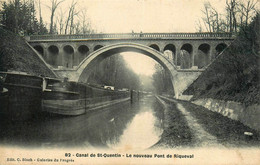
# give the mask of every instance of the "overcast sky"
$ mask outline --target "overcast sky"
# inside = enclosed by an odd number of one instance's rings
[[[125,33],[133,31],[136,32],[194,32],[196,31],[195,25],[197,20],[202,16],[201,8],[202,10],[205,0],[77,0],[77,10],[85,10],[92,25],[98,32],[109,33]],[[45,22],[48,23],[50,22],[50,10],[46,6],[50,5],[51,0],[41,0],[42,6],[42,12]],[[225,0],[208,0],[218,11],[224,11],[225,5]],[[64,13],[66,18],[68,11],[68,6],[71,4],[72,0],[65,0],[56,11],[56,14],[60,13],[61,8]]]

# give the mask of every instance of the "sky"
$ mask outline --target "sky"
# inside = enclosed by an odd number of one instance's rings
[[[196,22],[202,15],[201,10],[206,0],[77,0],[77,7],[78,11],[85,11],[91,23],[93,28],[98,32],[109,33],[128,33],[133,31],[138,32],[196,32]],[[42,8],[42,12],[43,18],[46,23],[49,23],[50,15],[50,11],[47,6],[51,6],[50,5],[51,0],[41,0]],[[219,11],[224,11],[225,5],[225,0],[207,0]],[[68,12],[68,8],[73,0],[65,0],[61,4],[59,9],[57,9],[56,14],[58,14],[62,11],[64,12]],[[38,0],[34,0],[37,2]]]
[[[151,76],[155,71],[155,65],[157,62],[151,58],[139,53],[133,52],[123,52],[125,53],[121,53],[121,54],[128,65],[135,73],[144,75],[149,76]]]

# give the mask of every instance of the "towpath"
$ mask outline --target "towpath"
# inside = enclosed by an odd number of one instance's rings
[[[193,104],[189,102],[171,99],[164,97],[160,97],[159,100],[164,106],[165,112],[165,116],[167,116],[164,121],[164,133],[163,133],[160,141],[155,146],[167,147],[165,146],[172,147],[218,147],[222,148],[245,147],[260,147],[260,142],[259,133],[253,130],[248,127],[237,121],[232,120],[219,114],[215,112],[212,112],[203,107]],[[251,132],[254,134],[252,138],[245,135],[244,136],[244,132]]]

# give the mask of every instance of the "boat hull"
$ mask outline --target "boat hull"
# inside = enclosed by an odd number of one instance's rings
[[[72,82],[66,82],[51,80],[47,81],[47,85],[46,90],[43,92],[42,109],[45,113],[46,112],[63,115],[80,115],[85,113],[90,110],[101,108],[105,106],[111,105],[121,101],[129,100],[130,97],[129,92],[119,92],[88,86],[88,85]]]
[[[1,108],[1,115],[5,117],[11,118],[13,120],[23,120],[28,119],[39,113],[41,110],[42,88],[42,79],[41,77],[23,74],[7,73],[2,73],[1,71],[1,75],[5,74],[5,80],[3,84],[1,85],[8,90],[8,96],[5,96],[4,106],[6,106],[7,107]]]

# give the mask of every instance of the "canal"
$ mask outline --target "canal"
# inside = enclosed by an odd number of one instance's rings
[[[92,147],[99,148],[122,149],[134,150],[137,149],[146,149],[152,146],[160,140],[160,137],[163,132],[163,122],[164,114],[163,107],[154,96],[150,95],[140,99],[139,101],[131,104],[130,101],[111,106],[103,109],[97,110],[78,116],[61,116],[46,114],[28,121],[12,121],[4,119],[1,119],[0,133],[1,131],[0,141],[1,145],[28,147],[80,147],[87,148]]]

